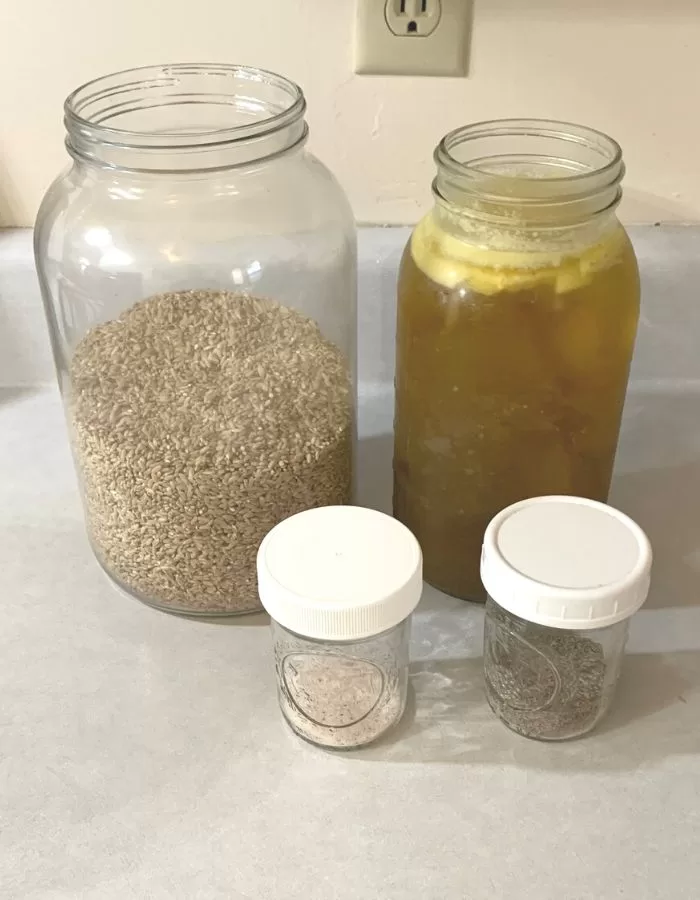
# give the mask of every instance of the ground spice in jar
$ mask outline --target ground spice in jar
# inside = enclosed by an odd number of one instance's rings
[[[83,337],[71,360],[70,430],[83,490],[89,536],[98,559],[111,576],[129,592],[156,606],[191,614],[239,613],[259,608],[255,574],[256,551],[265,533],[279,521],[309,507],[350,502],[352,411],[350,371],[341,351],[323,336],[313,320],[271,301],[233,292],[201,290],[159,294],[135,304],[116,320],[94,327]]]
[[[422,590],[422,555],[416,538],[400,522],[375,510],[349,506],[313,509],[296,515],[277,525],[262,541],[257,562],[260,597],[271,618],[279,703],[286,721],[299,736],[321,747],[347,750],[373,742],[401,719],[407,700],[410,620]]]
[[[335,654],[311,654],[299,653],[280,657],[279,648],[276,654],[281,687],[280,702],[283,714],[295,732],[310,742],[323,746],[345,749],[369,743],[393,725],[402,713],[405,688],[402,684],[396,664],[391,658],[385,658],[382,665],[371,650],[372,661]]]

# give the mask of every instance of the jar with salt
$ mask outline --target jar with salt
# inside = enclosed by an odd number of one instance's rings
[[[279,701],[284,717],[294,732],[308,741],[326,748],[351,749],[376,740],[399,721],[405,710],[408,680],[410,620],[422,592],[422,555],[417,540],[405,526],[378,511],[350,506],[332,506],[309,510],[290,517],[271,530],[260,546],[257,563],[260,600],[271,617]]]
[[[622,513],[602,503],[577,497],[551,496],[522,501],[503,510],[490,523],[485,534],[480,573],[488,595],[485,617],[484,670],[487,699],[493,711],[510,729],[526,737],[544,740],[561,740],[585,734],[595,727],[611,705],[619,675],[631,616],[642,606],[648,594],[652,554],[649,541],[639,526]]]

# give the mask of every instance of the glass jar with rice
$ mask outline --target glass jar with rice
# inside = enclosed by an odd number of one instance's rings
[[[332,174],[306,150],[305,97],[296,85],[275,73],[234,65],[174,65],[150,67],[106,76],[78,89],[66,101],[67,148],[74,162],[46,193],[35,231],[36,258],[92,547],[105,572],[125,592],[159,608],[192,615],[230,615],[260,608],[254,571],[259,541],[277,522],[307,508],[350,501],[353,430],[355,335],[355,232],[351,210]]]
[[[423,548],[425,578],[436,587],[464,599],[483,599],[479,565],[482,534],[495,512],[519,500],[544,494],[573,494],[605,502],[609,489],[639,311],[639,278],[633,249],[616,215],[624,169],[620,147],[610,138],[586,127],[536,120],[510,120],[469,126],[446,135],[436,150],[435,208],[415,228],[402,259],[398,288],[394,490],[394,514],[415,533]]]

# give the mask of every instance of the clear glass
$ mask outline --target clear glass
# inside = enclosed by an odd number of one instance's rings
[[[234,614],[259,609],[254,558],[261,538],[279,521],[306,508],[350,501],[354,424],[356,317],[356,254],[353,216],[342,191],[328,170],[306,150],[305,100],[299,87],[274,73],[237,66],[174,65],[129,71],[101,78],[77,90],[65,103],[66,143],[73,164],[51,186],[41,206],[35,233],[36,260],[92,546],[106,573],[129,594],[159,608],[191,615]]]
[[[505,610],[489,597],[486,601],[484,643],[484,671],[487,699],[494,713],[512,730],[528,738],[555,741],[578,737],[592,730],[609,709],[619,677],[629,623],[627,619],[606,628],[583,630],[564,630],[528,622]]]
[[[312,640],[291,632],[273,620],[272,627],[279,702],[284,716],[292,730],[307,741],[326,748],[351,749],[373,742],[395,725],[404,714],[407,698],[409,654],[410,621],[410,616],[400,624],[381,634],[362,640],[337,642]]]
[[[400,265],[398,296],[394,476],[394,514],[414,532],[423,549],[425,580],[443,591],[463,599],[484,600],[478,567],[482,538],[489,521],[501,509],[526,498],[549,494],[578,495],[605,502],[608,495],[639,311],[639,279],[633,249],[615,214],[624,170],[620,148],[612,139],[589,129],[563,123],[515,120],[470,126],[447,135],[436,151],[435,207],[414,229]]]

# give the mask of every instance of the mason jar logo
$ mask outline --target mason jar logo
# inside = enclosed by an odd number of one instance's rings
[[[357,724],[369,715],[378,704],[384,691],[385,679],[383,672],[375,665],[367,660],[351,658],[334,654],[292,653],[285,657],[281,665],[282,687],[291,705],[311,722],[325,727],[342,728]]]

